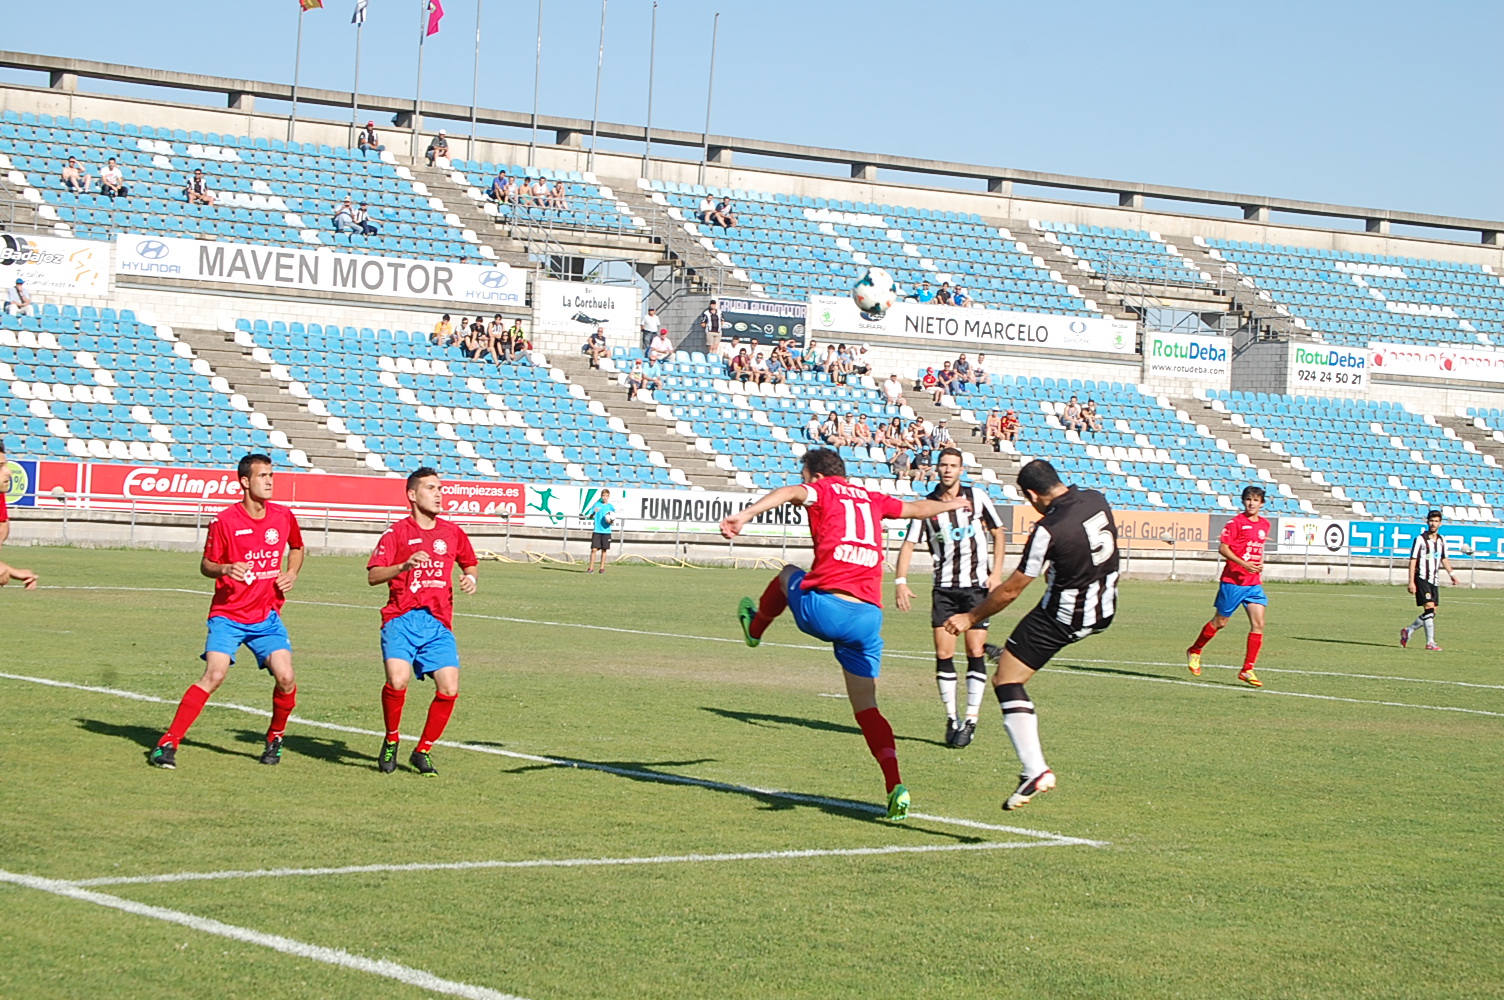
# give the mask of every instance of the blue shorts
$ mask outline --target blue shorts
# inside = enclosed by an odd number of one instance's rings
[[[806,574],[804,570],[796,570],[787,581],[787,596],[789,608],[799,629],[810,636],[832,644],[836,658],[845,671],[859,677],[876,678],[880,674],[883,643],[881,632],[883,613],[881,608],[865,602],[854,602],[823,591],[803,589],[799,586]]]
[[[1223,617],[1230,617],[1244,604],[1268,605],[1267,597],[1261,585],[1245,586],[1222,582],[1219,587],[1214,603],[1216,614]]]
[[[396,659],[410,663],[417,678],[421,680],[434,671],[448,667],[460,667],[460,661],[453,632],[426,610],[419,608],[407,612],[385,623],[381,630],[381,646],[383,659]]]
[[[270,654],[283,650],[291,651],[290,637],[278,613],[273,611],[260,623],[248,624],[237,622],[223,616],[216,616],[208,619],[208,631],[204,654],[200,657],[206,660],[208,651],[228,654],[233,665],[236,653],[241,645],[247,646],[256,657],[258,666],[265,670]]]

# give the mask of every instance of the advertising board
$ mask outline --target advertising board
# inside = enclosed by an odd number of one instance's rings
[[[1369,392],[1370,354],[1366,348],[1345,348],[1317,344],[1292,342],[1290,346],[1289,374],[1291,394],[1303,395],[1347,397],[1365,395]]]
[[[1368,345],[1372,355],[1372,370],[1375,375],[1390,375],[1439,379],[1447,381],[1463,380],[1504,385],[1504,351],[1453,344],[1416,345],[1374,341]]]
[[[848,295],[811,295],[809,302],[809,329],[811,336],[848,336],[877,335],[947,344],[963,343],[989,349],[1092,352],[1131,355],[1137,352],[1137,323],[1092,317],[1034,314],[979,308],[927,305],[901,301],[878,320],[861,313]]]
[[[1232,342],[1230,338],[1145,331],[1143,347],[1144,374],[1146,380],[1178,379],[1205,382],[1227,382],[1231,372]]]
[[[581,345],[597,327],[604,327],[608,340],[615,344],[636,344],[640,338],[639,313],[639,289],[633,285],[608,285],[547,279],[539,279],[534,282],[534,320],[535,330],[577,336]]]
[[[108,242],[8,233],[0,236],[0,291],[13,285],[18,278],[23,280],[32,297],[39,298],[49,295],[105,295],[109,293],[110,262],[110,246]]]

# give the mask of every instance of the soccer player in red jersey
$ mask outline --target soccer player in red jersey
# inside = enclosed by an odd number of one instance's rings
[[[802,484],[777,488],[738,513],[720,521],[722,535],[733,539],[754,517],[788,503],[806,508],[816,555],[809,571],[786,565],[757,602],[746,596],[737,611],[747,645],[757,647],[767,627],[787,608],[801,631],[833,645],[835,657],[842,667],[848,697],[867,744],[883,773],[888,794],[887,817],[895,822],[907,818],[911,798],[901,779],[892,729],[877,707],[876,686],[883,648],[881,590],[883,567],[882,520],[925,518],[970,506],[964,494],[945,500],[908,502],[847,483],[844,462],[836,451],[819,447],[803,455]]]
[[[457,525],[438,516],[442,508],[442,482],[436,470],[423,466],[409,475],[406,485],[411,514],[391,526],[381,537],[368,563],[368,584],[388,584],[389,598],[382,610],[381,645],[386,677],[381,699],[386,732],[377,764],[382,774],[394,772],[400,738],[400,724],[407,688],[413,676],[434,679],[435,692],[420,739],[410,757],[410,764],[421,775],[438,775],[429,755],[432,745],[440,738],[452,714],[458,694],[460,661],[452,629],[453,603],[451,580],[455,565],[462,571],[460,587],[467,594],[475,594],[477,558],[467,534]]]
[[[273,467],[271,458],[263,454],[247,454],[238,463],[237,476],[242,492],[241,501],[221,511],[210,525],[200,567],[201,574],[216,581],[209,614],[203,677],[185,692],[169,727],[148,757],[155,767],[176,768],[175,751],[213,692],[220,686],[242,643],[254,653],[259,667],[273,675],[272,715],[260,764],[274,765],[280,762],[285,725],[297,699],[289,634],[278,613],[295,583],[306,555],[298,523],[289,508],[273,502]]]
[[[1265,501],[1265,490],[1256,486],[1248,486],[1241,494],[1244,510],[1228,522],[1220,536],[1219,553],[1224,560],[1219,588],[1214,603],[1214,615],[1204,626],[1195,642],[1187,650],[1188,666],[1192,675],[1201,675],[1201,652],[1219,630],[1225,627],[1240,605],[1245,608],[1250,622],[1244,664],[1237,678],[1255,688],[1263,685],[1253,672],[1262,645],[1267,599],[1261,583],[1265,544],[1270,531],[1270,522],[1260,514]]]

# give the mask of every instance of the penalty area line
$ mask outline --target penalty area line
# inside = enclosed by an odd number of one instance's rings
[[[524,1000],[514,995],[480,986],[442,978],[426,971],[383,959],[374,959],[342,950],[308,943],[166,908],[93,891],[68,882],[0,870],[0,884],[10,884],[189,928],[196,931],[266,948],[299,958],[391,979],[426,991],[473,1000]]]

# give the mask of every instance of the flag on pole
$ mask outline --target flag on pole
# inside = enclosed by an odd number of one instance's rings
[[[428,7],[429,14],[429,18],[426,36],[430,36],[439,32],[440,28],[440,21],[444,14],[444,10],[440,0],[430,0]]]
[[[368,0],[356,0],[356,4],[351,23],[359,25],[365,23],[368,3]]]
[[[299,0],[300,9],[305,12],[314,9],[321,9],[323,5],[323,0]]]

